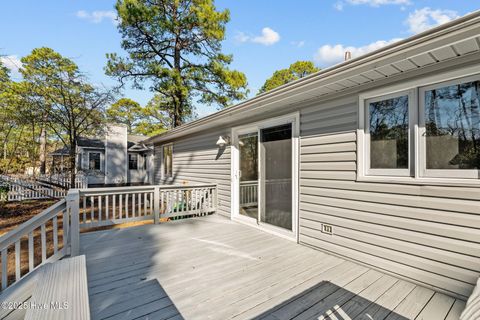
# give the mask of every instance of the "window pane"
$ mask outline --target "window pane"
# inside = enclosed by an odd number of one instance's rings
[[[132,170],[137,170],[138,168],[138,159],[137,154],[128,154],[129,162],[129,169]]]
[[[409,143],[408,138],[409,123],[408,106],[408,96],[404,95],[399,97],[368,103],[370,139],[370,168],[379,169],[408,169],[408,162],[409,156],[408,147]]]
[[[480,169],[480,118],[479,114],[480,94],[480,81],[476,81],[455,85],[449,86],[425,92],[425,119],[426,141],[426,169]]]
[[[92,170],[99,170],[101,169],[100,164],[100,153],[89,153],[89,169]]]
[[[163,149],[163,158],[164,172],[164,176],[169,177],[173,176],[172,175],[173,170],[172,167],[172,162],[173,146],[169,145],[171,146],[165,146]]]

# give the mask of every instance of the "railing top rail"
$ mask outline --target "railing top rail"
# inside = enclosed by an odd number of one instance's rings
[[[216,184],[193,184],[191,185],[160,185],[138,186],[116,187],[107,188],[109,187],[100,188],[78,189],[73,189],[70,191],[77,190],[83,196],[103,195],[110,194],[120,194],[141,192],[154,191],[154,189],[158,187],[161,190],[196,189],[194,188],[209,188],[216,187]]]
[[[9,232],[1,236],[0,237],[0,250],[2,250],[19,240],[22,237],[39,227],[60,212],[66,209],[66,200],[61,200],[34,217],[20,225],[20,226]]]

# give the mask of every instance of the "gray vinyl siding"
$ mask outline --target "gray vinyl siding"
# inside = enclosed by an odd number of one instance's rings
[[[161,172],[161,145],[155,145],[155,183],[162,184],[178,184],[215,183],[218,187],[218,213],[230,217],[230,197],[231,181],[230,177],[231,173],[230,164],[231,166],[230,148],[228,147],[221,151],[215,143],[220,135],[230,135],[226,130],[217,130],[183,138],[178,140],[173,141],[173,177],[168,179],[163,178]]]
[[[352,97],[301,111],[300,189],[299,210],[299,239],[300,243],[343,256],[460,296],[465,298],[469,296],[480,273],[480,187],[428,186],[362,182],[356,182],[356,121],[357,99]],[[333,235],[321,233],[322,223],[333,225]],[[335,123],[337,127],[332,127],[330,123]]]

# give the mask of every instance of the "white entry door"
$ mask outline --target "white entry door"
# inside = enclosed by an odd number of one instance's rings
[[[232,134],[233,139],[232,158],[232,198],[233,218],[239,221],[251,224],[266,230],[296,239],[297,231],[298,163],[298,114],[288,116],[233,129]]]

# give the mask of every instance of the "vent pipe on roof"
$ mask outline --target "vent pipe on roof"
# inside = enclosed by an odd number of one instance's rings
[[[345,53],[344,60],[346,61],[351,59],[352,57],[352,56],[350,51],[346,51]]]

